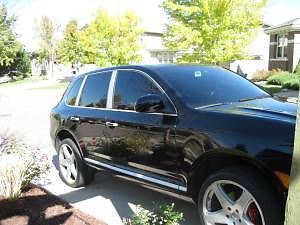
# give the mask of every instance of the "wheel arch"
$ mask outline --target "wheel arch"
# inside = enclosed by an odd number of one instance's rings
[[[251,170],[256,172],[260,174],[265,178],[267,182],[278,194],[281,200],[284,202],[285,196],[284,194],[285,190],[280,182],[273,172],[266,166],[261,163],[253,158],[245,154],[240,154],[238,153],[232,154],[239,151],[229,151],[230,153],[216,151],[215,153],[205,154],[195,162],[190,178],[190,182],[188,184],[188,190],[191,196],[196,203],[197,200],[198,192],[202,184],[210,175],[219,170],[230,167],[238,167]]]
[[[58,147],[61,141],[67,138],[69,138],[74,142],[77,147],[79,152],[78,152],[81,158],[83,158],[83,154],[80,146],[76,138],[75,137],[75,136],[70,130],[66,129],[62,128],[64,129],[59,130],[56,135],[55,142],[55,147],[56,151],[58,151]]]

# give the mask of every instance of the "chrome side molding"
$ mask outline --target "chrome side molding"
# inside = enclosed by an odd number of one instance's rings
[[[151,177],[138,173],[127,170],[114,166],[97,161],[89,158],[84,158],[84,159],[86,162],[101,166],[102,167],[118,172],[134,177],[138,178],[154,183],[180,191],[187,192],[187,188],[183,186],[177,185],[169,182],[163,181],[159,179]]]

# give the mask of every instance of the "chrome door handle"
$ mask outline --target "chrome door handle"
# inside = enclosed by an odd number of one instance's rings
[[[72,121],[76,122],[80,121],[80,118],[75,116],[71,116],[70,119]]]
[[[108,127],[117,127],[120,125],[117,123],[111,122],[107,122],[104,124]]]

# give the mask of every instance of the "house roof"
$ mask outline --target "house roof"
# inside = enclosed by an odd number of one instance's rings
[[[155,36],[162,37],[163,35],[163,33],[161,32],[147,31],[145,31],[144,34],[146,36]]]
[[[270,27],[265,29],[265,33],[270,34],[283,32],[288,31],[300,31],[300,18],[296,18],[292,20],[291,20],[275,26]]]

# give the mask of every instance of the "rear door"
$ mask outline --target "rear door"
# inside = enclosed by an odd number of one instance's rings
[[[92,157],[96,158],[108,151],[106,129],[107,131],[106,122],[108,112],[106,108],[107,101],[108,89],[112,73],[112,71],[107,71],[105,72],[97,73],[85,76],[81,89],[81,92],[78,98],[76,103],[70,111],[69,118],[69,127],[77,137],[80,146],[82,150],[85,157]]]

